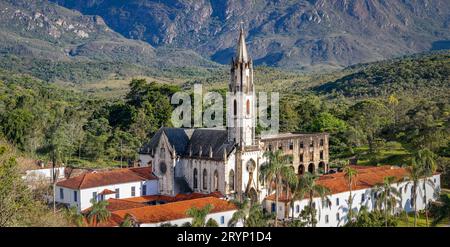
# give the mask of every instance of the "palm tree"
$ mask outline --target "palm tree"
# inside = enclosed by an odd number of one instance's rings
[[[206,218],[209,213],[213,208],[213,207],[210,203],[202,208],[198,208],[194,207],[191,208],[186,212],[187,216],[192,217],[192,227],[204,227],[206,223]]]
[[[431,208],[433,217],[433,220],[432,225],[435,226],[439,223],[443,221],[445,219],[450,220],[450,196],[446,194],[440,195],[440,199],[437,205]]]
[[[275,227],[277,227],[278,206],[279,196],[281,189],[281,187],[283,176],[290,172],[285,170],[293,170],[289,166],[289,156],[283,154],[281,150],[274,151],[276,152],[269,151],[264,153],[264,157],[269,161],[265,165],[261,167],[261,177],[267,184],[270,191],[271,182],[274,181],[276,189],[275,192],[276,209],[275,220]]]
[[[66,212],[66,216],[70,221],[71,222],[78,227],[83,226],[84,222],[84,218],[83,215],[78,212],[77,207],[73,206],[69,208],[68,208]]]
[[[375,192],[378,196],[378,200],[376,201],[376,205],[379,210],[384,210],[385,221],[385,225],[387,228],[388,224],[388,212],[393,211],[394,210],[398,200],[397,198],[401,197],[401,195],[399,191],[394,187],[391,185],[395,182],[396,178],[397,177],[391,176],[387,176],[389,177],[385,177],[382,183],[376,185],[375,190]]]
[[[97,202],[93,199],[91,199],[92,206],[87,216],[90,223],[96,226],[100,223],[106,221],[111,217],[111,212],[107,209],[108,203],[109,205],[108,201],[99,201]]]
[[[425,149],[420,150],[416,153],[414,158],[415,160],[422,169],[422,177],[424,181],[425,185],[424,186],[424,196],[426,223],[427,227],[428,225],[428,206],[427,199],[426,184],[430,184],[433,188],[434,186],[433,180],[428,179],[436,172],[437,166],[435,159],[435,154],[430,150],[425,148]]]
[[[317,184],[316,181],[319,177],[315,175],[308,172],[303,175],[303,176],[299,178],[299,188],[301,192],[299,193],[303,196],[302,197],[307,194],[309,197],[309,202],[310,222],[311,226],[315,227],[316,223],[315,212],[313,205],[313,201],[314,197],[320,197],[322,201],[322,204],[327,203],[329,203],[329,199],[328,199],[327,195],[330,194],[330,190],[327,187]]]
[[[206,222],[205,227],[219,227],[219,225],[217,221],[212,218],[211,218]]]
[[[240,202],[239,200],[232,200],[232,204],[233,203],[237,206],[238,210],[234,213],[232,217],[228,223],[229,226],[234,226],[240,221],[242,221],[243,225],[245,225],[246,218],[248,217],[250,209],[250,202],[248,198],[246,198],[242,201],[244,202]]]
[[[344,176],[346,180],[348,186],[349,192],[348,206],[349,206],[348,216],[348,220],[351,221],[353,220],[353,209],[352,205],[353,203],[352,190],[353,186],[356,182],[358,171],[350,166],[351,165],[346,165],[344,168],[343,173],[344,171]]]
[[[409,172],[409,176],[405,178],[408,182],[404,188],[406,190],[409,184],[412,184],[412,201],[414,208],[414,227],[418,226],[417,225],[417,219],[418,215],[417,206],[417,199],[418,185],[420,181],[421,177],[423,173],[422,168],[413,158],[411,166],[407,168]]]
[[[266,216],[262,210],[262,206],[260,204],[256,203],[252,205],[250,209],[249,214],[245,222],[245,227],[267,227],[268,225],[268,221],[273,217],[269,214],[267,215]]]
[[[125,216],[124,220],[120,225],[120,227],[132,227],[136,226],[136,218],[130,214],[127,213]]]

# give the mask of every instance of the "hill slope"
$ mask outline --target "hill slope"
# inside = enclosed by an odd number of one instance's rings
[[[380,62],[364,65],[356,71],[337,80],[312,88],[314,92],[325,94],[335,93],[353,97],[373,97],[394,94],[400,94],[409,93],[416,96],[422,95],[428,97],[438,96],[448,97],[450,94],[450,49],[449,51],[432,54],[417,55],[393,60]]]
[[[30,1],[22,0],[1,0],[0,5],[0,63],[3,68],[18,72],[28,72],[44,80],[66,80],[74,82],[93,79],[97,77],[102,78],[110,74],[137,74],[156,68],[191,65],[192,66],[217,66],[192,51],[179,49],[166,49],[159,51],[146,42],[128,39],[108,27],[100,16],[87,16],[43,0]]]
[[[83,13],[102,16],[110,27],[127,37],[146,41],[156,47],[168,45],[180,48],[192,49],[205,56],[222,63],[228,63],[235,46],[237,29],[241,20],[249,33],[250,51],[257,64],[264,64],[301,69],[330,67],[335,68],[363,62],[367,62],[435,49],[450,48],[450,1],[442,0],[415,0],[411,1],[397,0],[384,1],[372,0],[279,0],[275,1],[267,0],[250,1],[246,0],[170,0],[166,1],[154,0],[105,1],[101,0],[51,0],[69,8],[79,10]]]

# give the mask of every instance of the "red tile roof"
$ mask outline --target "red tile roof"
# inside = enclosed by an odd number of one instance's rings
[[[83,189],[103,186],[117,184],[157,179],[157,177],[153,175],[151,167],[143,167],[139,168],[129,168],[110,170],[112,171],[96,172],[86,173],[82,175],[65,180],[57,183],[57,186],[73,189]]]
[[[204,197],[195,199],[180,201],[164,204],[134,208],[130,209],[120,210],[112,212],[112,215],[118,216],[123,219],[128,214],[132,215],[139,223],[155,223],[162,222],[179,219],[188,218],[186,213],[191,207],[202,208],[210,203],[213,207],[211,213],[223,212],[226,211],[237,210],[237,207],[233,203],[214,197]],[[117,222],[117,226],[121,223]]]
[[[98,194],[103,195],[115,194],[115,191],[110,190],[108,189],[104,189],[103,191]]]
[[[358,170],[358,174],[352,187],[352,190],[359,190],[373,187],[378,184],[383,182],[384,178],[390,176],[394,176],[397,182],[403,180],[409,173],[407,169],[398,167],[390,166],[386,165],[386,166],[371,167],[357,166],[352,166]],[[339,173],[324,175],[320,177],[317,181],[317,183],[326,187],[331,190],[331,194],[336,194],[349,191],[347,182],[343,172],[339,172]],[[279,201],[284,202],[290,201],[290,197],[289,199],[284,192],[283,195],[280,195]],[[268,200],[275,201],[275,195],[273,194],[265,198]]]

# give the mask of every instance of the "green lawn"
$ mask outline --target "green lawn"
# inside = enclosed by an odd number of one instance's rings
[[[400,217],[400,221],[398,223],[398,227],[413,227],[414,222],[414,218],[413,214],[409,214],[411,215],[408,215],[408,220],[403,216],[404,217]],[[424,215],[420,215],[417,220],[417,227],[426,227],[426,220]],[[437,227],[444,227],[448,225],[449,225],[450,222],[449,221],[445,221],[443,222],[438,224]],[[429,220],[430,225],[432,220],[430,217]]]
[[[355,153],[358,158],[358,165],[391,165],[404,166],[410,164],[410,154],[407,150],[403,148],[401,144],[396,142],[389,142],[381,149],[375,154],[368,154],[368,147],[366,146],[359,147],[354,149]]]

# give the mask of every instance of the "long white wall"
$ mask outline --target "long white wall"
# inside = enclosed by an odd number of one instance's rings
[[[208,214],[206,218],[206,222],[211,218],[215,220],[219,225],[219,227],[227,227],[228,225],[229,220],[231,219],[233,215],[236,210],[230,210],[232,211],[227,211]],[[158,227],[162,224],[171,223],[169,224],[180,226],[187,222],[191,223],[192,222],[192,218],[188,218],[178,219],[169,221],[154,223],[142,224],[139,226],[144,227]]]
[[[316,219],[318,220],[317,227],[332,227],[343,226],[347,221],[347,216],[349,209],[348,200],[349,196],[349,192],[343,192],[345,193],[334,194],[328,197],[331,202],[331,206],[322,203],[321,198],[314,198],[313,201],[315,203],[317,212]],[[434,185],[421,181],[418,187],[417,205],[417,209],[421,210],[425,208],[425,195],[424,188],[426,188],[426,196],[427,202],[436,200],[438,198],[440,190],[440,175],[438,174],[430,178]],[[352,191],[353,203],[352,207],[355,212],[359,211],[362,206],[366,206],[370,212],[375,209],[375,204],[374,191],[372,187],[367,189]],[[414,211],[414,207],[411,206],[412,190],[412,183],[404,182],[393,184],[401,193],[401,198],[398,203],[396,209],[397,211],[402,210],[409,212]],[[294,218],[298,218],[301,212],[309,203],[309,199],[305,199],[300,201],[295,201],[294,206]],[[282,202],[278,203],[279,210],[277,216],[280,220],[285,219],[285,215],[286,203]],[[275,203],[274,201],[266,200],[264,206],[268,212],[274,212],[273,208]],[[288,214],[291,219],[292,216],[292,208],[287,204],[289,212]]]
[[[56,186],[56,202],[68,205],[69,207],[73,206],[77,207],[79,211],[81,211],[92,206],[90,201],[93,197],[93,193],[97,191],[97,200],[100,200],[100,194],[103,190],[107,189],[113,191],[119,188],[119,199],[134,197],[138,197],[144,195],[152,195],[159,194],[158,184],[158,180],[149,180],[145,181],[142,181],[127,183],[111,185],[97,187],[78,190],[75,190],[58,186]],[[112,198],[116,198],[116,194],[114,194],[104,196],[104,200]],[[135,187],[135,194],[136,195],[132,196],[132,187]],[[142,189],[146,184],[146,193],[143,193]],[[75,201],[74,191],[76,191],[77,196],[77,200]],[[61,197],[61,190],[62,188],[63,197]]]

